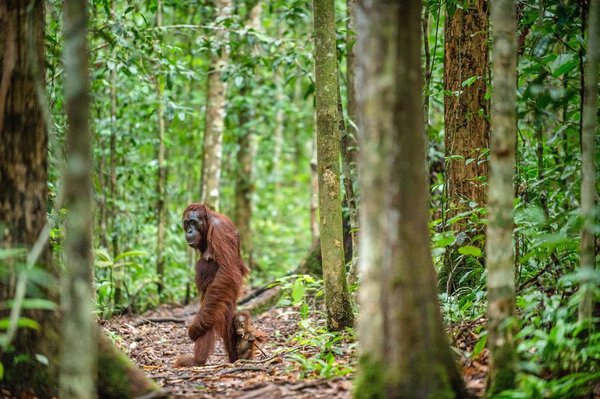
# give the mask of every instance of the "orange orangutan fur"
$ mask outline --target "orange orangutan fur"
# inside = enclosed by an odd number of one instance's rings
[[[236,345],[232,324],[236,309],[236,304],[244,278],[249,272],[241,257],[239,235],[235,226],[228,217],[212,210],[202,203],[193,203],[186,208],[183,215],[183,223],[189,245],[199,250],[202,254],[196,265],[195,281],[200,297],[200,308],[188,329],[188,336],[195,342],[194,356],[178,357],[175,367],[204,365],[213,350],[217,336],[222,337],[230,363],[237,360]]]

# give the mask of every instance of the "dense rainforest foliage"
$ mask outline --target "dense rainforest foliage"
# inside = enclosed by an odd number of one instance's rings
[[[269,301],[248,309],[254,316],[277,309],[294,315],[293,343],[313,349],[286,357],[302,378],[351,378],[355,381],[354,397],[398,397],[591,398],[600,396],[600,308],[598,172],[598,35],[600,0],[426,0],[413,2],[305,0],[110,0],[72,1],[9,0],[0,6],[0,386],[7,397],[25,395],[60,374],[65,382],[78,364],[52,366],[59,346],[69,353],[73,337],[98,335],[96,328],[64,327],[56,314],[92,313],[102,322],[198,301],[193,271],[199,255],[183,241],[182,215],[188,204],[200,201],[232,219],[240,233],[242,258],[250,270],[244,295],[277,291]],[[99,373],[98,386],[121,384],[101,370],[121,367],[140,381],[131,398],[157,389],[103,337],[98,343],[98,365],[78,372]],[[42,367],[51,376],[16,383],[19,372]],[[61,397],[77,397],[78,383],[61,383]],[[118,388],[98,391],[99,397],[125,397]],[[89,294],[72,281],[92,280]],[[487,389],[468,382],[488,379]],[[82,339],[81,351],[96,345]],[[57,394],[52,387],[39,396]]]

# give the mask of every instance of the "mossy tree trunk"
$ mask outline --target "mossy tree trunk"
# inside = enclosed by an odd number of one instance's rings
[[[208,74],[207,85],[206,111],[202,161],[200,200],[215,210],[219,209],[220,180],[221,172],[222,146],[225,117],[225,105],[227,85],[222,78],[222,74],[227,65],[229,58],[229,34],[224,26],[220,26],[215,30],[214,41],[218,44],[219,50],[211,55],[211,63]],[[215,21],[220,21],[231,17],[232,7],[232,0],[215,0]]]
[[[488,345],[490,352],[490,368],[488,390],[489,394],[497,394],[503,390],[515,388],[516,361],[512,322],[514,316],[515,286],[515,272],[512,240],[513,224],[514,177],[516,132],[517,45],[516,16],[514,0],[494,0],[491,6],[492,34],[492,62],[493,66],[491,128],[491,150],[488,204],[488,220],[486,248],[488,293]]]
[[[65,267],[61,274],[61,293],[62,323],[60,374],[60,398],[96,398],[95,377],[97,339],[92,310],[92,289],[91,285],[93,276],[92,231],[93,226],[92,173],[92,156],[89,120],[90,113],[88,57],[87,48],[87,4],[78,0],[67,0],[64,4],[64,33],[65,97],[67,120],[66,145],[66,168],[64,174],[64,198],[68,211],[65,222]]]
[[[333,0],[315,0],[313,4],[314,8],[316,100],[317,154],[321,248],[322,254],[328,329],[341,330],[353,324],[353,313],[346,281],[340,191],[340,137],[338,127],[338,80],[335,20],[335,9]]]
[[[598,122],[597,118],[598,102],[598,75],[600,28],[600,0],[591,0],[587,26],[588,32],[585,74],[585,81],[583,110],[582,143],[582,172],[581,195],[581,211],[584,219],[584,223],[581,235],[581,244],[580,249],[581,257],[580,264],[583,271],[590,276],[595,266],[595,248],[593,228],[595,217],[597,221],[598,215],[594,215],[594,210],[596,198],[596,168],[595,164],[596,148],[596,140],[598,133]],[[592,281],[583,283],[584,294],[579,309],[579,319],[582,321],[591,319],[593,306],[593,298]]]
[[[421,57],[421,1],[393,2],[381,0],[361,0],[357,12],[358,36],[357,62],[358,66],[357,83],[360,129],[359,177],[361,192],[361,219],[359,268],[361,280],[359,295],[361,313],[359,323],[360,350],[359,373],[355,386],[355,398],[465,398],[463,383],[451,353],[443,325],[437,298],[435,277],[429,244],[428,215],[429,200],[428,195],[423,124]]]
[[[460,8],[452,3],[447,3],[445,25],[445,47],[444,86],[446,93],[444,99],[445,155],[446,186],[448,203],[444,218],[445,227],[457,233],[464,233],[471,240],[483,232],[483,225],[473,226],[467,231],[468,224],[465,218],[449,225],[451,219],[461,213],[485,206],[486,200],[486,180],[488,173],[489,124],[488,120],[489,102],[486,98],[486,88],[489,73],[488,58],[488,0],[475,0],[464,3]],[[443,286],[452,287],[460,278],[460,273],[452,273],[456,268],[456,254],[449,248],[444,264],[443,277],[451,276],[454,281]],[[481,246],[484,240],[473,241],[472,245]]]

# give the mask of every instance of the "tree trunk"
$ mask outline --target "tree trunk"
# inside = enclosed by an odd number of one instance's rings
[[[435,288],[436,284],[429,243],[428,216],[429,203],[425,162],[425,144],[423,126],[421,55],[421,2],[391,2],[383,0],[361,0],[357,9],[358,35],[358,75],[357,88],[361,126],[360,156],[361,218],[359,269],[361,273],[359,334],[361,347],[359,371],[355,386],[355,398],[464,398],[465,394],[462,379],[454,362],[444,330]]]
[[[448,226],[449,220],[463,212],[484,206],[486,202],[486,180],[488,173],[488,161],[486,152],[489,147],[489,125],[487,120],[490,103],[485,98],[489,72],[488,61],[488,15],[486,0],[475,0],[460,8],[448,6],[445,24],[445,48],[444,87],[447,93],[444,98],[446,179],[448,205],[444,222],[446,228],[465,233],[470,239],[482,232],[483,226],[466,232],[467,225],[466,218]],[[455,253],[449,252],[446,257],[442,276],[450,275],[455,266]],[[477,241],[471,245],[481,245],[482,241]],[[456,282],[461,276],[455,275]]]
[[[581,209],[584,220],[584,224],[581,234],[581,245],[580,249],[581,257],[580,264],[583,271],[587,271],[586,275],[591,275],[595,265],[595,243],[593,230],[594,220],[594,211],[596,196],[596,169],[595,165],[597,128],[598,74],[599,52],[600,0],[591,0],[588,20],[587,63],[585,70],[585,80],[582,135],[582,172],[581,195]],[[583,283],[584,295],[579,307],[579,321],[591,320],[593,304],[593,281]]]
[[[493,0],[491,9],[492,29],[493,36],[492,49],[493,65],[491,131],[491,151],[488,208],[488,221],[486,247],[486,258],[488,289],[488,345],[490,352],[490,367],[488,393],[493,395],[505,390],[514,388],[516,371],[516,357],[511,319],[514,315],[515,289],[514,278],[515,274],[512,239],[513,226],[514,176],[517,124],[516,114],[517,62],[517,23],[514,0]]]
[[[111,85],[110,89],[111,103],[111,122],[110,145],[110,178],[109,182],[110,196],[110,201],[109,212],[112,249],[112,258],[115,259],[119,254],[119,246],[117,226],[117,181],[116,167],[117,163],[117,69],[116,64],[111,71]],[[120,307],[122,300],[122,293],[124,272],[122,267],[118,270],[114,270],[114,280],[115,288],[113,300],[115,311]],[[111,13],[115,19],[116,0],[113,0],[111,4]],[[116,51],[114,48],[113,53],[113,57],[116,61]]]
[[[237,158],[238,172],[236,178],[236,194],[235,221],[239,232],[242,250],[243,258],[247,265],[252,269],[253,261],[253,250],[251,221],[252,217],[252,197],[254,193],[253,160],[256,156],[257,148],[256,136],[250,123],[254,115],[253,109],[244,103],[240,112],[240,125],[242,133],[238,138],[238,149]],[[256,31],[261,31],[261,26],[262,4],[258,1],[250,11],[248,17],[247,27]],[[245,97],[249,95],[252,89],[252,85],[248,81],[242,89],[241,97]],[[252,46],[250,52],[254,58],[259,57],[257,46]]]
[[[160,303],[164,286],[164,258],[163,254],[166,214],[166,189],[165,146],[165,131],[164,98],[162,80],[159,75],[155,75],[158,108],[157,112],[158,124],[158,165],[157,188],[157,226],[156,269],[158,280],[158,286],[157,288]],[[162,0],[157,0],[157,6],[156,25],[159,29],[162,25]]]
[[[229,36],[225,27],[221,26],[216,29],[214,39],[220,46],[220,51],[212,55],[207,82],[207,97],[201,178],[201,186],[200,195],[201,201],[215,210],[219,210],[219,200],[223,133],[225,116],[226,83],[222,78],[222,73],[226,66],[229,58],[228,47],[227,43]],[[215,7],[216,12],[215,21],[223,20],[230,17],[232,8],[231,0],[215,0]]]
[[[314,242],[319,239],[320,235],[319,229],[318,214],[319,192],[318,181],[317,159],[316,137],[313,137],[312,142],[312,152],[310,165],[311,179],[310,215],[311,242]],[[315,122],[315,131],[316,129],[316,120]]]
[[[4,249],[21,247],[28,251],[28,271],[35,262],[43,267],[50,275],[57,276],[47,242],[49,230],[47,215],[47,135],[41,108],[36,91],[44,92],[44,53],[43,2],[22,1],[0,2],[0,40],[1,45],[0,92],[0,162],[0,222],[3,226],[0,247]],[[58,395],[58,350],[60,346],[59,315],[56,311],[28,310],[21,313],[17,311],[15,317],[30,317],[42,327],[38,330],[18,329],[14,338],[4,334],[0,335],[0,361],[4,368],[4,377],[0,382],[0,388],[17,397],[26,396],[50,397]],[[98,378],[98,396],[104,398],[131,398],[154,392],[159,398],[159,388],[121,354],[104,338],[99,341]],[[0,281],[0,301],[14,300],[13,312],[26,294],[27,272],[15,275],[15,262],[2,262],[2,268],[7,271]],[[58,297],[58,287],[49,281],[45,298],[55,302]],[[7,345],[13,345],[14,351],[5,351]],[[42,253],[38,259],[35,254],[38,250]],[[8,316],[3,312],[0,317]],[[48,365],[41,363],[45,359]]]
[[[43,82],[45,70],[44,63],[44,4],[40,1],[32,3],[28,0],[0,2],[0,124],[0,217],[0,249],[22,248],[29,253],[47,224],[47,149],[48,141],[41,106],[36,95],[35,85]],[[0,337],[0,361],[4,367],[4,377],[0,382],[0,388],[9,390],[13,395],[20,395],[31,388],[43,396],[56,395],[58,372],[57,362],[52,362],[47,368],[35,359],[37,354],[52,360],[56,358],[59,345],[58,326],[55,312],[35,310],[19,312],[17,296],[23,297],[26,292],[29,268],[25,271],[17,273],[17,264],[26,262],[24,257],[2,260],[1,267],[5,271],[0,279],[0,302],[16,299],[10,313],[12,327]],[[29,317],[43,326],[38,332],[32,329],[16,329],[16,320],[20,317]],[[53,272],[52,259],[48,246],[43,244],[39,261]],[[9,316],[9,311],[0,311],[0,318]],[[5,351],[10,344],[15,347],[15,351]],[[50,300],[57,300],[55,295]]]
[[[470,7],[462,9],[447,10],[445,26],[445,53],[444,86],[447,93],[444,103],[446,162],[446,168],[449,199],[451,203],[448,218],[452,217],[462,210],[468,209],[468,202],[472,201],[481,206],[485,205],[486,193],[484,181],[479,180],[488,176],[488,166],[487,159],[481,156],[489,147],[489,126],[487,120],[489,104],[485,98],[487,81],[489,72],[488,59],[488,25],[487,2],[483,0],[469,1]],[[457,223],[456,229],[462,231],[465,224]]]
[[[354,45],[356,37],[355,14],[354,10],[356,2],[355,0],[347,0],[346,4],[347,18],[346,50],[347,84],[347,107],[348,123],[342,130],[342,148],[344,179],[344,185],[346,193],[346,201],[349,211],[349,216],[350,232],[352,244],[352,255],[350,267],[348,274],[348,282],[352,284],[357,283],[358,241],[358,195],[354,189],[354,185],[358,178],[357,173],[358,139],[355,80],[355,56]],[[343,116],[340,96],[340,117],[343,122]]]
[[[93,271],[92,237],[93,220],[91,139],[89,121],[89,81],[87,43],[87,10],[86,3],[76,0],[67,0],[64,4],[64,34],[65,96],[67,120],[66,145],[66,168],[64,178],[64,199],[68,209],[65,221],[65,238],[64,243],[65,265],[61,278],[62,337],[60,369],[60,398],[96,398],[95,378],[97,340],[92,310],[92,285]]]
[[[317,145],[321,247],[322,255],[328,328],[332,330],[341,330],[353,324],[353,314],[346,281],[343,242],[342,217],[340,195],[340,138],[338,128],[338,101],[337,90],[338,86],[337,71],[335,16],[334,0],[315,0],[313,4],[314,8],[315,52]]]

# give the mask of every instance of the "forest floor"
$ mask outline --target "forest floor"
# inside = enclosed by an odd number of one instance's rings
[[[102,323],[103,328],[142,370],[176,398],[313,398],[351,398],[353,372],[341,377],[327,378],[318,378],[318,371],[303,368],[301,359],[312,359],[322,349],[293,338],[300,328],[298,310],[291,307],[274,307],[253,318],[254,326],[268,335],[268,341],[260,346],[264,353],[258,352],[254,360],[241,360],[233,364],[227,363],[223,345],[219,342],[205,367],[174,368],[173,364],[177,356],[191,354],[194,347],[187,335],[187,328],[197,308],[197,304],[186,306],[165,305],[141,315],[133,316],[120,316]],[[467,387],[472,394],[478,397],[483,395],[485,377],[487,373],[487,357],[484,349],[478,360],[471,360],[462,355],[478,340],[471,325],[452,326],[450,333],[453,338],[453,349],[458,355]],[[356,361],[356,345],[348,340],[335,343],[338,348],[333,367],[339,370],[354,369]]]

